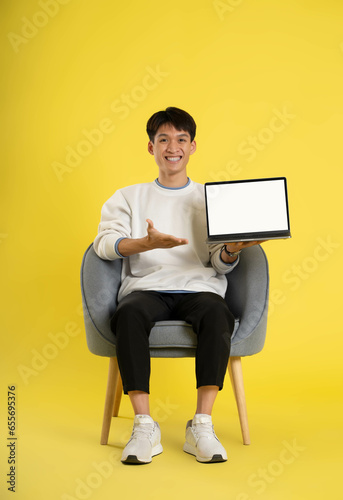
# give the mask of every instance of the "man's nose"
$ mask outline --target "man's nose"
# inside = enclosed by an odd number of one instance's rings
[[[170,152],[174,152],[178,150],[179,148],[179,143],[178,145],[177,141],[170,141],[168,145],[168,151]]]

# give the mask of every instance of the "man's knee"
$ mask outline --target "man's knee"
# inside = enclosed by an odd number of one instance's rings
[[[204,295],[202,303],[202,307],[203,309],[206,313],[211,312],[215,312],[219,314],[225,313],[224,314],[228,313],[231,314],[231,313],[228,306],[226,302],[221,296],[214,293],[209,292]]]
[[[122,299],[119,303],[115,312],[115,315],[129,316],[132,314],[137,314],[139,315],[144,313],[147,309],[145,304],[144,299],[139,292],[133,292]]]
[[[135,329],[141,327],[142,323],[144,324],[149,321],[146,315],[146,311],[141,302],[133,297],[127,296],[119,303],[115,312],[111,320],[111,328],[113,332],[117,334],[118,330],[126,329],[124,331]]]
[[[228,325],[231,334],[234,327],[234,317],[225,301],[221,296],[211,293],[209,293],[204,302],[202,310],[203,319],[204,318],[213,323],[213,325],[219,324]]]

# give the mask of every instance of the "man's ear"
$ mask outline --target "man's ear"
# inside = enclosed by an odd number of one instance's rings
[[[191,144],[190,154],[193,154],[196,150],[196,142],[194,139]]]
[[[148,146],[148,152],[152,155],[154,155],[154,146],[152,142],[153,141],[149,141]]]

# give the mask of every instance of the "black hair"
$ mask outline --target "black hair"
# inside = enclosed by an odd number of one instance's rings
[[[183,110],[175,107],[167,107],[165,110],[159,111],[153,114],[148,121],[146,129],[149,137],[150,141],[154,142],[155,136],[159,127],[165,124],[169,124],[179,131],[183,130],[189,133],[191,142],[194,140],[196,132],[196,124],[194,120],[190,114]]]

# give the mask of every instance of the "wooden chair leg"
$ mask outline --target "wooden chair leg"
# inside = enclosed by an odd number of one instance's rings
[[[241,361],[241,357],[231,357],[228,365],[228,369],[234,393],[236,401],[239,417],[243,441],[243,445],[250,445],[250,438],[248,421],[246,403],[244,387],[243,379],[243,375]]]
[[[115,391],[115,395],[113,413],[113,417],[117,417],[119,412],[120,405],[123,391],[123,387],[122,380],[118,367],[118,374],[117,383]]]
[[[116,357],[111,357],[109,363],[109,368],[107,386],[103,419],[103,421],[100,444],[105,445],[108,443],[108,439],[111,423],[112,416],[114,412],[115,400],[117,403],[117,407],[116,411],[118,412],[119,409],[120,399],[118,403],[117,391],[118,385],[121,386],[121,379],[117,359]]]

